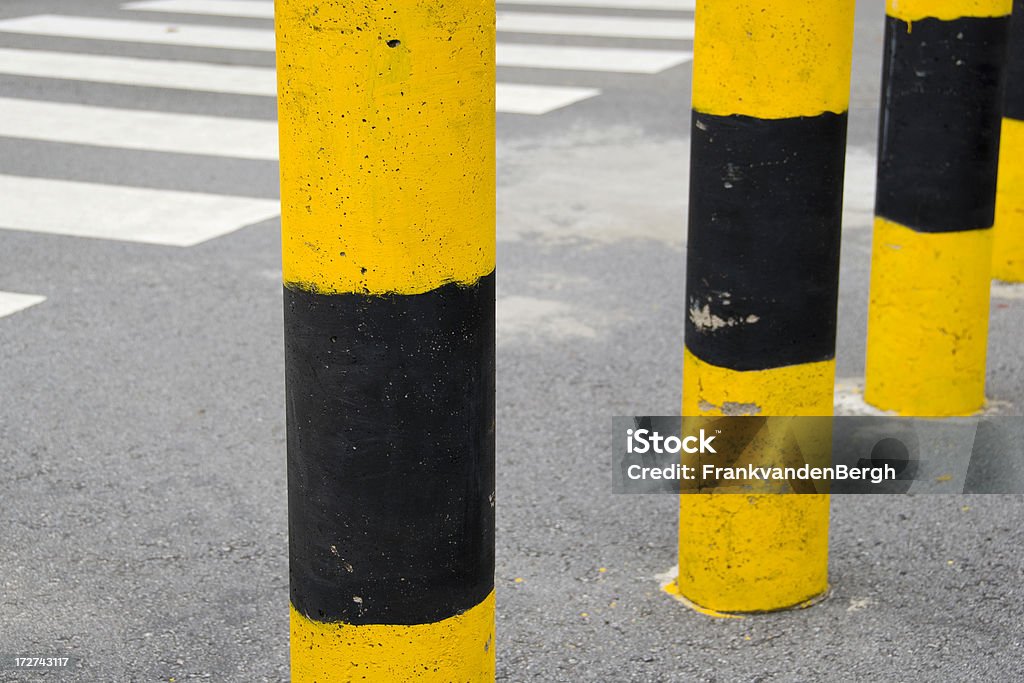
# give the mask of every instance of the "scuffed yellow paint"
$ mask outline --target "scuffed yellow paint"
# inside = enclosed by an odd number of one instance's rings
[[[1013,0],[887,0],[886,7],[889,16],[909,22],[927,18],[934,18],[942,20],[951,20],[963,17],[996,17],[1010,15],[1012,8]]]
[[[833,399],[835,364],[833,360],[752,371],[738,371],[713,365],[698,359],[687,348],[684,352],[683,393],[682,414],[687,416],[708,415],[817,416],[830,416],[833,412]]]
[[[700,607],[722,613],[736,613],[770,611],[795,607],[827,591],[829,496],[824,494],[790,495],[687,494],[680,496],[679,575],[677,581],[679,594]]]
[[[945,233],[921,233],[894,222],[875,217],[868,317],[865,399],[871,405],[906,416],[934,417],[972,414],[983,408],[992,251],[992,231],[987,229]]]
[[[767,119],[776,119],[819,115],[825,112],[842,113],[848,109],[854,21],[854,0],[835,0],[825,3],[814,0],[776,0],[761,3],[748,0],[697,0],[695,20],[692,105],[695,110],[712,115],[744,115]]]
[[[1004,117],[1002,121],[995,219],[993,239],[993,277],[1010,282],[1024,282],[1024,121]]]
[[[337,681],[365,681],[369,683],[387,683],[392,682],[481,683],[495,680],[495,595],[493,591],[484,601],[463,613],[435,623],[411,625],[353,625],[341,623],[319,623],[309,619],[291,608],[291,679],[293,683],[325,683]]]
[[[450,282],[469,284],[494,270],[495,257],[494,4],[488,0],[336,2],[311,3],[306,0],[276,0],[276,16],[282,222],[283,278],[290,285],[328,293],[417,294]]]
[[[680,498],[679,561],[678,594],[702,609],[722,613],[770,611],[795,607],[827,591],[829,496],[824,494],[781,495],[777,494],[719,494],[683,494]],[[707,364],[686,350],[684,354],[683,415],[722,415],[724,405],[730,414],[742,414],[735,407],[746,406],[746,414],[768,416],[828,416],[832,414],[835,361],[826,361],[754,371],[738,371]]]

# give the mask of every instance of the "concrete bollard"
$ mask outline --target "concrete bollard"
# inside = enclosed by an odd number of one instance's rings
[[[888,0],[885,51],[867,345],[865,400],[872,405],[907,416],[945,416],[970,414],[983,408],[992,252],[992,235],[999,145],[1000,111],[1010,0]]]
[[[277,0],[275,12],[279,101],[287,407],[292,681],[492,681],[494,677],[494,323],[495,269],[494,2],[386,0],[368,3]]]
[[[832,415],[837,294],[842,194],[854,18],[854,0],[821,3],[810,0],[702,0],[696,5],[690,202],[682,415]],[[773,495],[689,494],[681,496],[678,593],[699,607],[722,612],[757,612],[791,607],[815,598],[827,589],[828,495]]]

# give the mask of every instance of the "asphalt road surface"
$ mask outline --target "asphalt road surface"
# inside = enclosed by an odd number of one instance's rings
[[[0,4],[0,655],[74,657],[67,671],[0,670],[1,681],[287,681],[288,615],[281,298],[272,37],[266,2],[121,3],[115,0],[7,0]],[[520,0],[498,4],[498,679],[512,681],[1022,680],[1024,505],[1017,496],[833,497],[831,597],[809,610],[721,621],[691,612],[660,591],[657,577],[675,564],[677,502],[670,496],[612,496],[608,435],[612,415],[679,413],[692,15],[682,0]],[[858,16],[849,141],[838,351],[840,385],[853,406],[863,363],[883,3],[864,3]],[[1024,290],[1003,285],[994,290],[988,395],[1003,412],[1016,412],[1024,391],[1019,332],[1024,316]]]

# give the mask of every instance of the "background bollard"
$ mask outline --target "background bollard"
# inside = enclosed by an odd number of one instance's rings
[[[693,111],[684,365],[683,415],[745,415],[790,416],[832,415],[837,294],[843,176],[854,18],[854,0],[821,3],[810,0],[704,0],[697,3],[693,87]],[[802,604],[827,590],[828,495],[727,495],[687,494],[681,496],[679,574],[675,590],[700,607],[728,613],[773,610]]]
[[[1003,105],[993,241],[993,277],[1010,282],[1024,282],[1024,0],[1015,0],[1011,17],[1006,70],[1006,89]]]
[[[288,448],[292,681],[486,681],[494,679],[494,294],[495,274],[494,3],[471,0],[312,3],[308,0],[276,0],[280,138]]]
[[[992,251],[992,232],[999,147],[1000,111],[1010,0],[888,0],[876,201],[868,323],[865,400],[876,407],[909,416],[944,416],[970,414],[983,408]]]

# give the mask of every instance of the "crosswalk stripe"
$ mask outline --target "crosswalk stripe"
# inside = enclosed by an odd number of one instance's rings
[[[193,26],[185,25],[169,27],[165,24],[150,22],[39,15],[34,17],[0,20],[0,31],[79,38],[229,48],[274,50],[274,34],[272,30]],[[654,73],[692,60],[692,53],[677,51],[517,44],[498,42],[496,60],[498,66],[632,73]]]
[[[119,109],[51,102],[0,98],[0,135],[7,137],[152,151],[265,160],[277,160],[277,134],[274,122],[184,114]]]
[[[45,51],[0,48],[0,73],[15,75],[189,90],[261,96],[276,96],[276,82],[274,69],[242,66],[230,66],[178,61],[172,61]]]
[[[537,34],[654,39],[692,40],[694,33],[694,24],[693,20],[677,19],[651,19],[647,18],[549,14],[517,12],[498,12],[497,17],[497,31]]]
[[[6,229],[187,247],[279,215],[278,200],[246,198],[188,192],[117,186],[83,182],[0,175],[0,226]]]
[[[174,13],[197,14],[252,18],[273,18],[273,0],[141,0],[122,4],[122,8],[132,10]],[[499,0],[499,5],[578,7],[607,9],[693,11],[695,7],[695,0]]]
[[[141,21],[53,15],[40,15],[0,20],[0,32],[61,37],[160,44],[183,46],[268,51],[274,51],[275,43],[273,30],[244,28],[203,26]]]
[[[2,291],[0,291],[0,318],[7,316],[42,302],[46,300],[46,296],[32,295]]]
[[[571,15],[557,15],[536,13],[498,12],[496,22],[498,32],[517,32],[521,33],[657,39],[692,39],[694,28],[693,20]],[[125,9],[133,10],[243,17],[273,18],[274,7],[272,2],[257,0],[142,0],[121,5]]]
[[[540,115],[598,95],[601,91],[593,88],[561,87],[498,83],[496,89],[496,108],[498,112],[534,115]]]
[[[566,7],[635,10],[660,10],[693,12],[695,8],[695,0],[498,0],[498,5],[534,6],[541,7]]]
[[[273,18],[273,0],[142,0],[142,1],[122,3],[121,9],[170,13],[195,14],[248,18]]]
[[[272,30],[182,25],[174,26],[152,22],[38,15],[33,17],[0,20],[0,31],[90,39],[273,51],[275,34]],[[528,66],[534,68],[570,69],[632,73],[654,73],[690,60],[692,55],[687,52],[648,50],[625,48],[606,48],[513,44],[498,42],[496,58],[498,66]]]
[[[276,76],[273,68],[213,65],[200,63],[157,60],[0,48],[0,73],[27,76],[109,83],[274,97],[276,93]],[[598,89],[498,83],[496,90],[496,110],[500,113],[540,115],[600,94]]]
[[[693,53],[680,51],[648,50],[625,48],[600,48],[568,46],[497,43],[496,58],[498,66],[552,69],[651,74],[691,61]]]

